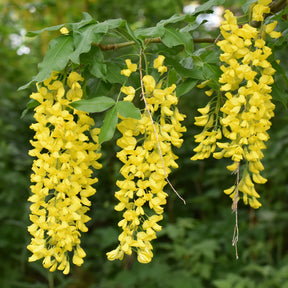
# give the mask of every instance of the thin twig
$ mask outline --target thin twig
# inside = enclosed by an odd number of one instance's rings
[[[238,165],[236,171],[235,169],[236,179],[236,183],[235,194],[234,199],[232,205],[232,212],[236,213],[235,214],[235,224],[233,236],[232,241],[232,246],[236,247],[235,248],[236,259],[239,259],[238,255],[237,246],[239,236],[238,217],[238,209],[239,191],[239,185],[240,171],[239,173],[240,166],[240,162],[238,162]]]
[[[213,43],[216,44],[219,40],[221,36],[221,33],[219,33],[219,34],[216,38],[216,40],[215,38]]]
[[[92,43],[93,46],[95,46],[99,47],[102,51],[113,50],[117,50],[121,48],[132,46],[136,44],[136,42],[134,41],[128,41],[126,42],[118,43],[106,44]],[[193,39],[193,42],[196,43],[214,43],[216,39],[208,37],[206,38],[197,38]],[[145,40],[145,44],[156,43],[162,43],[162,39],[160,37],[157,37],[153,38],[146,38]]]
[[[140,50],[139,68],[140,78],[141,88],[142,98],[145,104],[145,107],[148,113],[150,119],[152,123],[153,128],[157,142],[157,144],[163,168],[165,179],[176,195],[182,200],[185,205],[186,203],[186,202],[179,194],[173,186],[169,180],[166,171],[163,156],[158,135],[150,109],[149,110],[148,104],[145,97],[144,87],[143,83],[142,66],[142,47]]]

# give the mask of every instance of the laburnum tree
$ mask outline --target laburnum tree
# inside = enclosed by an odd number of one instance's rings
[[[177,163],[177,148],[181,147],[183,141],[182,136],[189,129],[181,122],[192,115],[185,115],[176,107],[181,96],[189,97],[189,91],[197,87],[202,89],[209,98],[205,107],[199,108],[193,124],[204,128],[195,138],[194,154],[188,156],[193,161],[200,161],[211,156],[217,159],[230,158],[232,163],[226,167],[233,174],[227,181],[229,186],[222,189],[232,198],[232,209],[236,216],[233,244],[237,247],[238,235],[238,200],[256,209],[262,205],[255,187],[268,181],[261,174],[264,168],[262,160],[274,111],[277,94],[273,92],[274,77],[287,80],[278,60],[274,58],[273,48],[287,37],[280,32],[288,28],[286,17],[287,9],[285,1],[259,0],[245,6],[245,15],[237,17],[229,10],[225,11],[218,38],[193,38],[193,34],[202,24],[198,16],[216,5],[221,5],[224,1],[211,0],[198,7],[190,15],[175,15],[166,20],[162,20],[153,27],[132,29],[124,19],[114,19],[98,22],[85,12],[80,22],[63,24],[28,33],[27,37],[34,36],[46,31],[59,31],[59,36],[51,41],[48,50],[39,66],[39,73],[24,88],[36,82],[37,92],[33,93],[27,109],[34,109],[35,122],[30,126],[35,133],[29,154],[34,158],[31,177],[30,215],[31,225],[27,228],[33,238],[27,248],[33,253],[29,261],[41,260],[44,267],[52,271],[59,269],[68,275],[71,263],[80,266],[86,254],[81,245],[81,234],[88,231],[86,224],[90,219],[86,213],[91,205],[89,198],[97,192],[92,185],[98,181],[97,170],[101,168],[101,144],[113,138],[115,130],[122,135],[115,141],[120,150],[116,156],[122,164],[120,171],[121,178],[117,180],[115,196],[118,202],[114,209],[124,217],[118,224],[122,231],[118,236],[119,244],[113,251],[107,251],[107,259],[114,260],[136,252],[139,263],[149,263],[153,256],[151,241],[157,238],[157,232],[161,230],[161,223],[168,195],[165,191],[169,188],[185,203],[183,198],[169,180],[169,174],[175,169],[181,169]],[[195,50],[194,43],[203,43],[201,49]],[[101,119],[95,125],[94,117]]]

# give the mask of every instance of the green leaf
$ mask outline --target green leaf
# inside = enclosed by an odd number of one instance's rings
[[[119,27],[123,24],[123,20],[119,18],[117,19],[110,19],[96,25],[94,33],[102,33],[106,34],[110,29],[115,29]]]
[[[80,22],[76,23],[70,23],[62,24],[54,26],[47,27],[43,29],[36,31],[31,31],[27,32],[25,36],[28,37],[33,37],[38,35],[45,31],[54,31],[59,30],[64,26],[72,26],[73,30],[75,30],[79,29],[84,26],[91,23],[95,22],[97,21],[93,19],[91,15],[85,12],[83,12],[83,18]]]
[[[173,67],[179,75],[186,78],[190,78],[195,79],[202,80],[204,79],[201,71],[195,68],[192,70],[193,69],[188,69],[182,66],[178,61],[173,58],[168,58],[168,56],[165,60],[165,63],[168,65],[174,66]]]
[[[205,62],[202,68],[202,72],[205,79],[212,79],[216,81],[214,82],[218,82],[218,80],[220,77],[222,73],[220,69],[219,65],[210,64],[206,63]]]
[[[175,69],[170,69],[168,75],[168,86],[170,86],[175,83],[177,82],[178,78],[177,73]]]
[[[157,25],[157,26],[160,25],[164,26],[168,24],[172,24],[182,21],[187,17],[186,15],[182,15],[174,14],[174,15],[167,19],[163,20],[160,21]]]
[[[200,19],[199,23],[198,21],[197,23],[196,20],[192,23],[191,23],[180,29],[181,34],[183,32],[189,32],[195,30],[201,25],[204,20],[205,19]]]
[[[135,107],[133,103],[128,101],[121,101],[117,103],[116,102],[116,107],[117,111],[122,117],[126,118],[141,119],[141,114],[139,109]]]
[[[80,30],[78,26],[74,29],[74,44],[76,49],[69,58],[76,64],[80,64],[79,56],[84,53],[90,52],[92,43],[99,43],[102,39],[104,34],[108,33],[109,29],[114,29],[122,25],[123,21],[122,19],[112,19],[99,23],[95,23],[83,26]]]
[[[275,81],[273,85],[272,86],[272,96],[274,100],[279,101],[283,104],[285,108],[287,108],[288,96],[287,92],[286,94],[285,92],[285,88],[281,87],[282,86],[283,86],[281,82],[280,82],[281,84],[280,85]]]
[[[177,97],[179,97],[189,92],[194,88],[198,81],[193,79],[188,79],[182,83],[178,86],[177,85],[176,92]]]
[[[121,27],[121,32],[125,34],[126,35],[128,39],[132,40],[136,43],[140,45],[141,45],[141,40],[137,38],[133,31],[128,24],[127,21],[123,20]]]
[[[210,0],[201,5],[196,8],[190,15],[193,15],[198,14],[204,11],[210,10],[213,6],[217,6],[221,5],[225,3],[225,0]]]
[[[201,54],[201,60],[202,58],[204,63],[215,64],[218,66],[219,62],[219,58],[220,54],[219,51],[216,51],[206,50],[206,53]]]
[[[80,60],[82,64],[87,64],[89,67],[89,72],[94,76],[98,78],[100,78],[104,80],[106,79],[107,69],[106,65],[104,62],[104,58],[103,53],[100,48],[96,46],[92,46],[90,52],[82,55]]]
[[[145,39],[146,38],[161,37],[163,36],[165,32],[165,28],[162,26],[158,26],[158,25],[154,27],[144,28],[139,28],[135,30],[135,36],[141,38]]]
[[[104,122],[99,135],[99,144],[101,144],[106,141],[109,141],[113,136],[115,132],[116,126],[118,121],[117,110],[115,105],[111,110],[109,110],[105,117]]]
[[[39,69],[39,72],[36,77],[36,82],[41,82],[50,77],[51,73],[54,71],[62,71],[66,66],[69,60],[69,58],[74,49],[73,37],[69,35],[62,35],[50,41],[49,49],[45,55],[43,61],[38,65]]]
[[[287,90],[288,86],[288,79],[286,75],[286,70],[279,64],[275,61],[273,61],[272,64],[273,68],[277,71],[276,76],[280,77],[279,76],[283,79],[281,79],[281,83],[285,83],[286,87]],[[279,81],[278,79],[277,83]]]
[[[251,5],[252,4],[258,0],[248,0],[246,1],[245,2],[241,7],[244,13],[246,14],[248,11]]]
[[[98,96],[98,97],[90,99],[85,99],[73,102],[70,105],[78,110],[80,110],[86,112],[93,113],[102,112],[113,106],[115,103],[115,102],[112,98],[104,96]]]
[[[83,18],[81,21],[76,23],[72,23],[71,26],[72,26],[74,31],[75,31],[80,28],[85,26],[86,25],[93,23],[97,23],[97,22],[90,14],[86,12],[82,12]]]
[[[114,84],[114,83],[118,83],[123,84],[125,81],[126,77],[122,75],[121,74],[121,69],[117,64],[113,63],[107,63],[107,81]]]
[[[30,87],[31,84],[37,81],[35,76],[34,76],[31,81],[18,88],[17,91],[19,91],[27,89],[29,87]]]
[[[71,61],[77,64],[80,64],[79,56],[83,53],[86,53],[90,51],[91,47],[91,43],[93,42],[97,43],[101,41],[103,34],[99,34],[94,31],[98,30],[96,28],[98,24],[90,24],[92,25],[87,25],[77,31],[74,31],[74,44],[76,48],[75,50],[70,56]]]
[[[191,36],[188,32],[180,32],[172,28],[165,28],[165,33],[162,39],[163,44],[170,48],[173,47],[180,45],[182,45],[184,46],[186,51],[188,54],[192,54],[194,49],[193,40]]]
[[[20,118],[22,119],[28,112],[29,110],[34,108],[39,105],[39,102],[34,99],[32,99],[29,101],[28,102],[26,106],[26,108],[22,113]]]
[[[61,24],[59,25],[47,27],[43,29],[35,31],[29,31],[24,35],[27,37],[33,37],[38,35],[44,32],[45,31],[55,31],[61,29],[64,25],[65,27],[65,24]]]
[[[92,77],[88,79],[86,86],[86,93],[88,98],[91,99],[97,97],[99,96],[97,95],[107,95],[109,92],[111,88],[112,84],[108,82],[104,82],[103,80],[99,78]]]

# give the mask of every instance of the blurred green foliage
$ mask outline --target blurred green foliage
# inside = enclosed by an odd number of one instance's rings
[[[21,28],[36,30],[49,26],[80,20],[82,11],[87,11],[98,20],[120,17],[127,20],[135,28],[153,25],[160,20],[183,10],[184,0],[133,1],[129,0],[93,1],[69,1],[69,5],[59,1],[24,1],[24,4],[16,0],[2,2],[0,18],[0,67],[2,72],[0,78],[0,269],[0,288],[40,288],[44,287],[71,288],[133,288],[182,287],[249,288],[258,287],[269,288],[288,287],[288,243],[287,239],[288,227],[288,140],[286,100],[287,85],[283,85],[283,78],[278,77],[279,94],[276,111],[264,160],[265,175],[270,181],[258,189],[261,196],[262,207],[256,211],[241,204],[239,208],[239,222],[240,236],[238,244],[239,260],[235,260],[235,251],[231,244],[235,220],[235,216],[231,212],[231,201],[222,191],[232,179],[225,167],[225,161],[208,160],[195,162],[189,161],[194,149],[193,136],[197,131],[193,124],[196,108],[202,106],[207,100],[204,92],[198,89],[193,93],[184,93],[180,100],[180,110],[188,116],[185,124],[188,130],[184,137],[184,144],[178,152],[180,169],[171,176],[171,181],[187,202],[186,207],[170,190],[163,227],[158,239],[154,241],[154,259],[149,265],[138,264],[132,256],[121,262],[109,262],[104,254],[116,244],[118,232],[117,225],[120,216],[114,211],[115,180],[119,177],[120,162],[115,157],[117,149],[114,140],[103,144],[102,168],[97,175],[100,180],[96,186],[97,190],[90,213],[89,232],[82,236],[82,245],[88,254],[82,267],[72,269],[70,276],[64,277],[61,272],[49,273],[42,266],[40,262],[28,263],[29,252],[25,249],[29,240],[26,228],[29,222],[28,215],[29,176],[32,159],[27,155],[32,134],[28,127],[32,121],[32,115],[29,111],[21,120],[21,114],[28,100],[29,90],[17,92],[17,88],[30,81],[32,76],[36,74],[37,63],[41,61],[41,51],[45,50],[50,36],[48,32],[44,38],[24,42],[31,50],[29,55],[17,55],[18,46],[11,47],[11,33],[21,37]],[[282,67],[287,67],[286,49],[287,45],[287,37],[285,41],[276,45],[277,58],[281,59]],[[240,6],[246,1],[226,1],[225,6],[241,11]],[[201,33],[217,36],[217,31],[203,31]],[[99,89],[106,92],[110,89],[102,85]],[[92,90],[95,83],[90,83]]]

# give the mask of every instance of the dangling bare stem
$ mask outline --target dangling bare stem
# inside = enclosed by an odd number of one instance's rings
[[[239,187],[240,171],[239,173],[240,166],[240,162],[238,162],[238,165],[236,170],[235,171],[236,177],[236,181],[235,196],[232,205],[232,212],[236,213],[235,214],[235,224],[233,236],[232,241],[232,246],[236,247],[235,248],[236,259],[239,259],[237,248],[237,245],[239,236],[238,217],[238,209],[239,191]]]
[[[142,55],[143,51],[141,47],[140,51],[139,68],[140,77],[141,89],[142,98],[144,102],[146,111],[147,111],[152,124],[156,139],[159,152],[161,159],[162,164],[165,177],[165,179],[171,188],[178,197],[182,200],[185,205],[186,203],[186,202],[180,195],[173,186],[168,178],[168,176],[166,172],[163,156],[158,135],[151,112],[148,106],[148,104],[145,97],[144,86],[143,82],[142,65]]]

